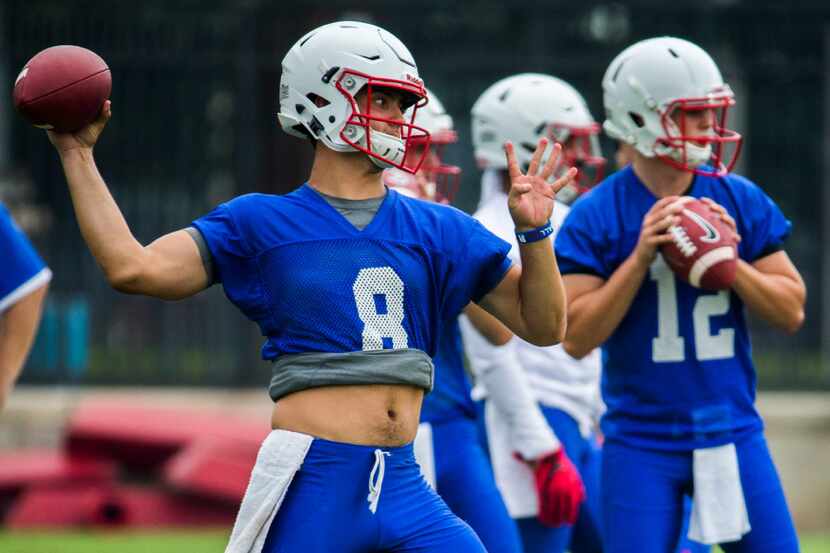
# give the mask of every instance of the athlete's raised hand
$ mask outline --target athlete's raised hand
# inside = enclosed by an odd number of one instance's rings
[[[101,111],[95,121],[83,128],[73,133],[59,133],[49,130],[47,132],[49,139],[58,151],[59,155],[74,149],[92,149],[97,141],[104,128],[111,117],[111,101],[107,100],[102,107]]]
[[[560,189],[572,182],[578,171],[572,167],[561,177],[551,183],[547,181],[554,172],[562,149],[560,144],[554,144],[551,153],[544,165],[540,168],[541,162],[549,141],[543,137],[539,141],[526,173],[522,173],[515,156],[513,143],[505,143],[505,151],[511,183],[508,199],[508,206],[517,231],[526,231],[545,225],[551,218],[556,194]]]

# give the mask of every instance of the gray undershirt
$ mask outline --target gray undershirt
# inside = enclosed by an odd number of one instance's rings
[[[331,196],[315,190],[315,191],[333,207],[357,229],[362,230],[371,223],[379,208],[385,198],[385,195],[380,197],[360,200],[345,199]]]

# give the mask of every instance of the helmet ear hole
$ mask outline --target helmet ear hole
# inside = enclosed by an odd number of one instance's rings
[[[640,128],[644,127],[645,123],[644,118],[640,115],[634,112],[628,112],[628,115],[632,122],[639,128]]]
[[[317,108],[324,107],[330,104],[330,102],[321,96],[313,93],[308,93],[307,97]]]

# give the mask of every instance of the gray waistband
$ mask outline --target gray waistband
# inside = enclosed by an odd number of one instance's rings
[[[275,401],[291,393],[316,387],[340,385],[381,384],[402,384],[415,386],[432,391],[434,366],[431,359],[424,351],[409,348],[404,349],[363,351],[343,353],[309,353],[285,355],[279,357],[272,365],[272,376],[269,388],[269,396]]]

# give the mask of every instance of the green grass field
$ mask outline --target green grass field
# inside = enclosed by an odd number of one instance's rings
[[[0,550],[4,553],[223,553],[228,534],[228,529],[211,531],[134,532],[44,533],[46,532],[0,532]],[[830,553],[830,534],[803,535],[801,541],[801,553]]]

